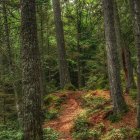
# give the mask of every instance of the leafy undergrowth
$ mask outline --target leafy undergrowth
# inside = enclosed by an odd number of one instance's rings
[[[52,138],[52,139],[57,140],[134,140],[140,133],[138,132],[140,131],[135,129],[136,107],[135,101],[130,97],[127,95],[124,96],[129,107],[129,111],[123,116],[116,116],[112,114],[112,104],[111,104],[109,91],[97,90],[95,91],[90,91],[86,92],[82,91],[69,91],[61,93],[57,93],[48,95],[45,99],[45,103],[44,110],[47,110],[46,115],[46,120],[43,126],[45,130],[46,128],[51,131],[48,132],[54,132],[49,135],[56,138]]]
[[[21,129],[20,130],[17,124],[17,122],[10,122],[4,125],[0,125],[0,140],[22,140],[23,136],[23,133]]]

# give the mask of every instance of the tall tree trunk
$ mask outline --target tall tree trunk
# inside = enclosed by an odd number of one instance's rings
[[[54,17],[56,29],[56,36],[57,42],[59,61],[59,66],[60,80],[60,84],[61,88],[64,88],[65,86],[70,84],[71,83],[70,80],[70,76],[68,68],[68,65],[66,59],[66,52],[65,47],[64,36],[63,23],[61,17],[60,1],[61,0],[53,0],[53,3]]]
[[[81,5],[79,0],[77,0],[76,3],[77,7],[76,5],[77,17],[77,45],[78,55],[77,60],[78,66],[77,64],[78,68],[78,87],[81,88],[82,86],[82,75],[81,77],[82,72],[81,67],[82,69],[81,64],[81,56],[80,58],[81,52],[80,40],[81,38],[81,20],[82,16],[81,7],[80,8]]]
[[[121,31],[120,20],[118,10],[118,8],[116,0],[114,0],[114,6],[113,4],[114,8],[114,16],[115,30],[116,36],[117,48],[119,59],[120,65],[122,68],[122,58],[121,51],[123,46],[122,39]]]
[[[43,95],[45,94],[46,90],[46,85],[45,70],[43,65],[44,59],[44,54],[45,56],[44,51],[45,51],[44,44],[44,33],[43,29],[44,25],[43,18],[44,18],[43,9],[43,4],[41,4],[38,8],[40,20],[40,35],[39,33],[40,37],[40,50],[41,54],[40,52],[41,56],[41,65],[40,63],[41,67],[41,75],[40,79],[41,83],[41,94],[43,99]]]
[[[130,89],[137,87],[136,86],[134,79],[133,66],[132,67],[131,55],[128,45],[127,46],[125,42],[124,44],[124,48],[123,46],[122,51],[123,66],[123,67],[125,75],[126,83],[126,88],[125,92],[128,93],[129,93]]]
[[[7,53],[6,51],[7,59],[7,61],[8,63],[7,62],[8,66],[7,64],[8,70],[8,72],[11,72],[12,60],[11,48],[10,41],[10,35],[8,23],[7,15],[7,11],[5,1],[2,1],[3,12],[4,26],[4,34],[5,32],[4,37],[4,43],[6,47],[6,49]]]
[[[116,39],[118,50],[119,57],[120,67],[124,67],[123,68],[125,74],[126,86],[126,91],[124,92],[129,93],[129,90],[134,87],[135,84],[134,83],[133,69],[131,59],[130,50],[129,52],[129,47],[125,45],[125,44],[122,38],[121,28],[119,15],[118,10],[118,8],[116,0],[114,2],[114,17],[115,25]]]
[[[104,19],[105,24],[105,28],[106,44],[107,57],[108,63],[109,83],[110,82],[111,95],[113,103],[114,109],[114,113],[122,113],[126,111],[126,104],[123,97],[122,92],[120,76],[120,70],[117,51],[117,46],[115,33],[115,29],[114,24],[115,24],[114,19],[114,15],[113,4],[114,0],[103,0]]]
[[[130,5],[132,17],[132,19],[134,27],[135,41],[135,45],[137,49],[137,85],[138,91],[137,106],[137,128],[140,128],[140,1],[138,0],[130,0]]]
[[[22,81],[23,101],[23,118],[24,136],[24,140],[42,140],[43,138],[42,134],[41,115],[41,91],[40,78],[41,74],[40,65],[40,60],[38,43],[37,34],[36,15],[36,9],[35,0],[21,0],[21,28],[22,48]]]
[[[12,75],[15,73],[15,66],[13,64],[12,52],[11,48],[10,35],[10,31],[8,23],[8,18],[7,9],[5,1],[4,0],[2,4],[3,8],[3,12],[4,26],[4,34],[5,32],[4,37],[4,43],[6,47],[6,53],[7,63],[6,61],[8,69],[8,70],[7,72]],[[13,82],[12,87],[14,90],[15,99],[15,103],[17,111],[18,120],[22,119],[21,118],[21,114],[19,102],[19,99],[16,84],[15,86],[15,82]]]

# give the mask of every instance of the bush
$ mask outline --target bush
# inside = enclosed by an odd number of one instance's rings
[[[58,107],[56,108],[60,107],[60,106],[65,100],[65,96],[64,95],[61,97],[58,96],[53,94],[48,94],[50,95],[45,96],[44,101],[44,106],[48,108],[48,107],[53,106]]]
[[[57,118],[58,117],[58,113],[59,114],[57,109],[53,109],[49,110],[46,114],[46,118],[47,120],[51,120]]]
[[[8,125],[0,125],[0,140],[22,140],[23,138],[23,133],[20,129],[16,128],[18,127],[10,124],[6,124]]]
[[[104,136],[102,139],[103,140],[125,140],[126,138],[126,134],[121,130],[123,129],[116,129],[114,128],[112,129],[105,135]]]
[[[66,84],[64,88],[64,90],[71,90],[75,91],[77,89],[73,86],[75,85],[73,85],[70,83],[71,84]]]
[[[112,122],[112,123],[119,122],[121,119],[121,115],[112,114],[108,116],[108,120]]]
[[[92,95],[91,94],[87,94],[87,95],[82,97],[83,99],[83,105],[87,107],[93,107],[91,108],[97,109],[103,107],[105,106],[103,106],[107,101],[108,100],[102,97],[95,97]]]
[[[45,96],[44,100],[44,104],[47,106],[50,106],[55,103],[59,102],[60,98],[57,96],[52,94],[48,94],[50,95]]]
[[[72,135],[75,140],[83,140],[92,139],[90,138],[98,139],[98,138],[100,134],[101,133],[97,130],[91,129],[92,124],[90,123],[87,117],[87,116],[82,115],[78,117],[77,118],[74,123],[74,125],[72,129]]]
[[[130,91],[130,95],[133,100],[136,100],[137,98],[137,90],[135,89],[131,89]]]
[[[44,140],[58,140],[59,139],[59,135],[61,135],[56,131],[51,128],[47,127],[49,128],[45,128],[44,131]]]
[[[52,94],[47,95],[44,99],[44,103],[43,110],[44,114],[43,112],[44,115],[43,115],[45,119],[49,120],[57,118],[59,114],[59,112],[61,108],[61,104],[65,101],[66,97],[66,95],[63,95],[59,97],[59,96]]]
[[[140,129],[133,129],[130,131],[130,135],[134,140],[139,138],[140,136]]]

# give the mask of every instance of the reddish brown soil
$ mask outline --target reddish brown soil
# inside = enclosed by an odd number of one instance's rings
[[[70,132],[71,128],[72,128],[75,117],[84,110],[80,105],[81,104],[80,99],[83,94],[87,94],[86,93],[79,91],[77,92],[68,92],[66,93],[67,97],[65,103],[62,104],[60,116],[56,119],[52,121],[46,122],[43,127],[50,127],[60,132],[62,135],[60,139],[61,140],[72,140],[72,138]],[[104,118],[105,114],[104,110],[102,110],[98,113],[95,113],[90,119],[92,123],[97,124],[102,122],[105,126],[107,132],[108,131],[110,127],[118,128],[123,127],[127,127],[125,126],[131,127],[135,127],[135,121],[136,115],[135,102],[127,95],[125,95],[125,99],[128,104],[130,109],[128,113],[125,114],[125,116],[123,116],[122,120],[116,123],[112,123]],[[109,91],[97,90],[95,91],[89,91],[88,93],[92,94],[94,96],[104,97],[104,98],[108,99],[110,98],[110,94]],[[111,103],[108,104],[108,103],[103,106],[111,106]],[[61,97],[61,94],[60,95]]]
[[[44,127],[48,127],[48,126],[60,132],[61,132],[62,136],[60,139],[61,140],[72,140],[70,133],[70,131],[73,125],[73,122],[76,116],[81,112],[82,112],[82,109],[79,104],[80,103],[79,99],[83,93],[84,92],[68,92],[67,94],[67,98],[65,102],[62,106],[62,112],[61,112],[59,117],[58,118],[58,119],[48,122],[50,123],[46,123],[45,122]]]
[[[106,129],[106,131],[108,131],[110,127],[117,128],[124,127],[128,126],[127,127],[135,128],[136,126],[136,102],[132,100],[130,96],[128,95],[123,96],[125,97],[125,100],[127,104],[129,107],[129,111],[124,115],[120,121],[115,123],[111,123],[109,120],[105,119],[104,118],[106,114],[104,113],[107,113],[103,111],[105,110],[102,110],[98,113],[96,115],[96,113],[92,116],[91,121],[95,124],[101,123],[101,122],[105,125]],[[107,99],[111,98],[110,97],[110,95],[109,91],[93,91],[93,93],[96,93],[95,96],[103,97]],[[110,104],[106,104],[105,106],[111,106],[111,102]]]

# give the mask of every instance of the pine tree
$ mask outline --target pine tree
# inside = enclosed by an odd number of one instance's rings
[[[54,16],[56,31],[57,49],[58,48],[59,69],[60,79],[60,84],[61,88],[63,88],[71,83],[70,80],[70,76],[68,68],[68,65],[66,59],[66,54],[65,45],[64,36],[63,23],[61,17],[61,11],[60,4],[60,0],[53,0],[53,4]]]
[[[123,97],[122,92],[120,76],[120,70],[118,57],[117,50],[117,44],[116,40],[115,29],[114,24],[115,24],[114,20],[114,16],[113,3],[115,1],[109,0],[103,0],[104,19],[105,27],[106,45],[107,56],[108,66],[108,70],[110,86],[111,94],[112,99],[114,108],[114,113],[122,113],[126,111],[126,104]]]
[[[42,134],[41,115],[41,91],[40,78],[41,74],[40,65],[40,60],[38,43],[37,34],[36,15],[36,7],[35,0],[21,0],[21,29],[22,47],[22,51],[21,49],[22,55],[22,78],[23,104],[23,116],[24,136],[24,140],[42,140]]]

